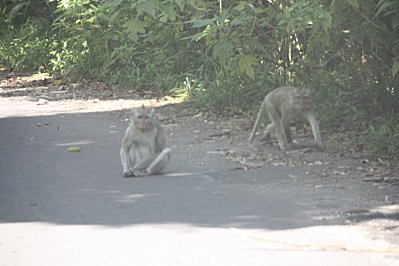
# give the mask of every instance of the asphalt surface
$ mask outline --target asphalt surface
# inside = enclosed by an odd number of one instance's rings
[[[163,175],[147,177],[123,178],[119,155],[120,142],[127,125],[110,112],[77,113],[73,112],[43,115],[44,107],[22,101],[18,102],[1,101],[0,114],[0,265],[399,265],[399,206],[398,186],[383,186],[362,182],[358,179],[327,180],[317,176],[306,175],[302,170],[275,166],[246,171],[238,170],[235,163],[222,159],[217,151],[229,145],[226,141],[202,142],[192,133],[193,125],[165,125],[173,137],[172,158]],[[82,152],[68,152],[67,147],[78,144]]]

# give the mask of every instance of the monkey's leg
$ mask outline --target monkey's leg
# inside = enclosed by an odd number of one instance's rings
[[[315,145],[319,148],[324,150],[324,146],[321,137],[320,129],[315,115],[313,112],[308,112],[306,115],[306,117],[309,122],[311,126],[312,132],[314,136]]]
[[[274,126],[280,148],[280,149],[284,150],[287,146],[285,138],[282,119],[276,108],[270,103],[266,106],[266,107],[271,119]]]
[[[150,157],[152,158],[145,158],[141,160],[136,164],[134,165],[133,169],[134,171],[138,171],[143,170],[148,168],[154,160],[154,158]]]
[[[282,123],[283,123],[283,128],[285,140],[286,146],[288,147],[293,143],[291,135],[290,127],[289,122],[290,124],[290,120],[289,119],[285,119]]]
[[[275,127],[273,123],[271,123],[267,125],[264,135],[262,139],[264,141],[268,143],[271,143],[271,132],[272,134],[275,130]]]
[[[170,148],[166,148],[162,150],[162,151],[157,157],[151,164],[147,169],[148,174],[153,175],[151,174],[156,174],[162,171],[168,163],[170,159],[171,155],[171,150]]]
[[[148,168],[154,160],[153,158],[147,158],[140,161],[133,167],[133,171],[135,176],[139,176],[148,175],[147,168],[148,170]]]
[[[259,126],[260,121],[264,112],[265,105],[264,101],[262,101],[260,109],[258,113],[257,118],[253,127],[249,140],[249,142],[252,142],[253,138],[254,138],[257,130]]]

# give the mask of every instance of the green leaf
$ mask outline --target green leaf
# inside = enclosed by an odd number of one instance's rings
[[[394,61],[392,69],[392,76],[394,77],[398,74],[399,70],[399,61]]]
[[[249,5],[245,2],[243,1],[241,1],[238,3],[233,8],[233,10],[242,11]]]
[[[244,21],[242,19],[238,18],[234,18],[230,23],[230,25],[234,26],[245,25]]]
[[[398,4],[398,3],[394,1],[381,0],[378,4],[377,7],[378,8],[376,14],[376,16],[380,15],[380,13],[381,13],[388,10],[391,6],[399,5]]]
[[[179,7],[180,11],[184,11],[185,3],[187,1],[183,0],[174,0],[174,1]]]
[[[162,14],[172,21],[175,21],[176,19],[176,14],[175,10],[171,7],[166,5],[161,6]]]
[[[233,43],[229,41],[225,41],[221,43],[218,43],[214,46],[213,53],[214,56],[219,59],[222,64],[226,64],[226,62],[230,54],[233,50]]]
[[[346,0],[347,3],[353,7],[358,8],[359,8],[359,4],[358,0]]]
[[[146,27],[146,23],[137,18],[128,21],[124,24],[123,25],[124,29],[123,31],[125,36],[129,37],[129,39],[135,42],[139,39],[139,35],[140,33],[144,33],[146,32],[145,25]]]
[[[108,0],[104,1],[102,4],[101,2],[101,7],[103,8],[107,8],[116,7],[124,0]]]
[[[324,20],[322,22],[322,27],[324,31],[324,32],[328,32],[329,31],[332,24],[332,16],[330,12],[325,12],[324,15]]]
[[[215,15],[215,19],[219,25],[223,25],[226,21],[226,20],[229,16],[230,15],[228,10],[222,10],[219,15]]]
[[[126,32],[133,34],[141,33],[145,33],[145,26],[146,24],[142,21],[138,19],[133,19],[128,21],[123,25],[124,27]]]
[[[241,73],[244,73],[253,80],[255,79],[254,72],[253,63],[254,65],[254,59],[252,55],[242,55],[239,60],[239,66]]]
[[[209,34],[205,31],[201,31],[201,32],[194,34],[194,35],[181,38],[179,39],[181,40],[198,41],[202,39],[203,38]]]
[[[138,15],[138,16],[142,14],[144,12],[148,14],[149,16],[153,17],[155,16],[156,8],[155,4],[151,1],[142,1],[144,2],[137,3],[136,8]]]
[[[196,19],[192,21],[194,29],[195,28],[197,28],[206,26],[214,24],[214,19]]]
[[[23,7],[27,4],[27,2],[23,2],[18,4],[13,8],[11,9],[8,15],[8,16],[12,16],[16,13]]]
[[[395,31],[396,30],[399,28],[399,10],[398,8],[398,13],[394,15],[392,19],[391,18],[392,27]]]

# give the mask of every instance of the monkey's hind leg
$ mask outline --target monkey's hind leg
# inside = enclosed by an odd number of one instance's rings
[[[133,170],[135,176],[146,175],[147,173],[147,168],[151,165],[154,160],[154,158],[146,158],[141,160],[136,164],[134,165]]]
[[[320,150],[324,150],[325,148],[322,141],[321,136],[320,128],[319,127],[316,117],[314,113],[308,113],[306,117],[309,122],[311,126],[312,132],[314,136],[314,140],[316,147]]]
[[[257,118],[253,127],[250,137],[248,141],[251,142],[252,142],[255,136],[257,130],[259,126],[259,124],[264,112],[265,105],[264,101],[262,101],[260,109],[258,113]]]
[[[264,135],[262,139],[264,141],[269,144],[271,144],[272,143],[271,138],[271,132],[272,134],[275,130],[274,124],[272,123],[271,123],[267,125]]]
[[[282,121],[283,130],[283,134],[284,138],[287,148],[290,148],[288,147],[292,146],[293,142],[291,134],[290,125],[290,120],[288,119],[286,119]]]
[[[151,164],[147,169],[147,173],[151,175],[160,173],[165,167],[168,163],[170,159],[171,155],[171,149],[169,148],[165,148]]]
[[[270,104],[266,104],[266,107],[273,124],[274,130],[276,134],[280,148],[281,150],[285,150],[287,147],[286,139],[284,130],[283,125],[282,117],[281,116],[273,104],[269,103]]]

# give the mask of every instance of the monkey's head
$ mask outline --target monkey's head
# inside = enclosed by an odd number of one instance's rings
[[[134,124],[135,128],[136,128],[142,131],[145,131],[152,128],[154,124],[155,115],[155,111],[152,107],[152,109],[147,108],[143,105],[139,108],[132,109],[131,114],[131,123]]]
[[[295,109],[301,112],[310,110],[313,108],[312,103],[311,92],[307,90],[295,90],[291,93],[290,98],[290,102],[291,104],[294,108]]]

